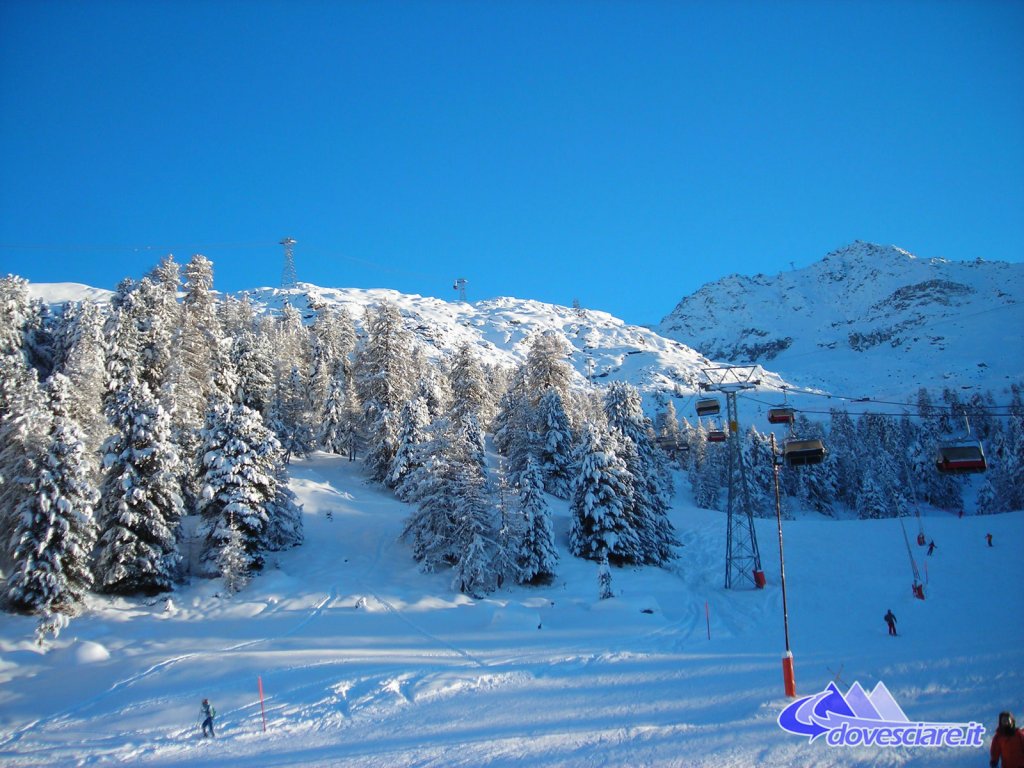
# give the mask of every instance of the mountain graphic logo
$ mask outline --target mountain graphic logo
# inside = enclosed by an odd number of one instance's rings
[[[785,708],[778,717],[778,725],[789,733],[807,737],[809,743],[823,737],[830,746],[927,747],[982,747],[985,728],[976,722],[964,723],[915,722],[910,720],[885,685],[880,681],[869,694],[858,682],[854,682],[844,695],[833,682],[822,692],[798,699]]]

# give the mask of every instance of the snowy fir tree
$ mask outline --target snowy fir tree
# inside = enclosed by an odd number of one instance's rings
[[[535,412],[530,403],[525,366],[521,366],[513,375],[509,386],[500,398],[497,413],[493,423],[495,448],[506,458],[509,473],[514,475],[524,470],[528,456],[536,454]]]
[[[83,439],[91,462],[95,465],[94,472],[98,469],[98,461],[93,460],[93,456],[98,457],[99,449],[109,432],[109,426],[102,409],[102,404],[106,386],[105,347],[102,315],[98,306],[91,302],[83,302],[76,306],[72,316],[66,319],[70,326],[65,329],[69,345],[61,369],[70,381],[67,395],[69,412],[73,413],[83,432]]]
[[[374,481],[386,483],[398,443],[399,416],[402,405],[408,400],[412,389],[412,382],[409,366],[411,339],[403,324],[401,314],[395,306],[386,301],[376,307],[367,309],[366,323],[367,339],[357,356],[357,390],[364,409],[364,421],[369,447],[365,460],[366,469]]]
[[[209,571],[216,571],[223,549],[229,545],[232,521],[242,539],[249,571],[261,569],[264,561],[262,551],[266,542],[270,509],[278,493],[278,477],[283,460],[281,447],[258,413],[242,405],[213,401],[201,434],[203,442],[202,470],[199,478],[202,484],[199,511],[203,518],[201,533],[206,543],[203,559]]]
[[[93,581],[90,566],[90,555],[96,540],[96,528],[92,510],[98,495],[91,481],[91,474],[81,431],[68,412],[69,381],[59,372],[50,379],[48,390],[52,416],[47,437],[47,449],[40,463],[32,494],[23,499],[16,511],[12,542],[13,567],[7,581],[6,602],[17,611],[43,614],[43,623],[55,633],[60,627],[52,622],[52,613],[72,614],[82,602]]]
[[[602,434],[588,426],[585,430],[581,450],[581,458],[570,509],[572,517],[569,542],[570,550],[575,556],[596,560],[606,553],[610,561],[617,564],[639,562],[641,545],[636,532],[630,525],[628,516],[633,494],[629,473],[623,461],[616,456],[616,439],[610,434]]]
[[[567,361],[568,354],[567,343],[562,335],[551,330],[535,336],[532,341],[525,364],[527,391],[531,393],[531,404],[535,405],[540,396],[549,389],[557,390],[565,402],[568,396],[572,370]]]
[[[266,505],[268,521],[263,546],[267,551],[279,551],[300,545],[304,541],[303,518],[303,509],[294,492],[289,488],[287,470],[283,460],[279,459],[275,477],[276,484],[274,496]]]
[[[178,476],[180,471],[178,454],[172,442],[170,421],[145,384],[130,379],[118,389],[110,411],[114,418],[114,433],[104,444],[104,474],[98,511],[99,539],[94,570],[99,591],[116,594],[154,594],[171,588],[178,560],[176,533],[183,507]]]
[[[546,491],[560,499],[570,498],[573,476],[575,447],[571,427],[563,405],[562,397],[557,389],[551,387],[541,397],[536,410],[536,422],[535,431],[538,457]]]
[[[550,511],[544,496],[543,479],[539,464],[533,457],[528,457],[526,469],[518,476],[518,491],[514,507],[518,514],[519,523],[514,529],[519,535],[512,538],[510,544],[517,582],[525,584],[541,584],[550,582],[555,575],[558,558]]]
[[[298,365],[292,365],[288,376],[279,383],[270,410],[270,416],[267,423],[273,430],[285,451],[285,462],[289,462],[293,455],[304,456],[312,449],[314,441],[312,422],[312,412],[307,380],[302,374]]]
[[[423,465],[426,458],[420,448],[429,438],[428,427],[430,422],[425,400],[417,396],[404,405],[400,414],[400,428],[397,447],[386,483],[394,489],[398,498],[407,501],[413,500],[415,494],[414,471]]]
[[[274,353],[271,341],[265,334],[246,330],[232,340],[231,357],[238,379],[238,390],[237,401],[262,414],[267,415],[274,391],[275,375]]]
[[[452,395],[451,416],[457,423],[464,424],[471,416],[479,423],[490,409],[487,406],[489,399],[482,367],[469,344],[464,344],[459,349],[454,359],[449,377]]]
[[[673,527],[667,516],[672,492],[671,480],[663,461],[663,454],[652,441],[653,429],[643,412],[639,392],[633,386],[623,382],[612,382],[605,393],[605,409],[609,425],[617,439],[620,455],[626,466],[633,492],[627,514],[632,527],[640,541],[639,562],[662,565],[673,557],[672,547],[678,544]]]
[[[43,392],[39,386],[35,370],[29,367],[21,354],[0,355],[0,462],[0,531],[4,532],[0,548],[0,571],[5,571],[10,559],[10,532],[16,524],[15,511],[30,503],[35,491],[35,487],[47,448],[47,437],[50,427],[50,412]]]
[[[402,535],[411,545],[413,555],[425,572],[432,572],[445,567],[453,567],[453,588],[471,594],[490,591],[496,586],[499,574],[497,566],[495,504],[488,489],[485,471],[472,456],[472,450],[464,433],[447,420],[436,425],[430,458],[420,474],[422,481],[414,492],[419,506],[407,521]]]
[[[321,450],[341,455],[350,455],[358,427],[358,404],[351,401],[355,399],[355,391],[350,377],[341,372],[330,382],[316,438],[316,444]]]
[[[217,571],[223,580],[224,588],[228,595],[232,595],[244,588],[248,581],[251,562],[245,546],[245,539],[235,523],[233,515],[229,514],[216,560]]]

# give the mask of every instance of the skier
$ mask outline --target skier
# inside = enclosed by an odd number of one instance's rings
[[[927,552],[927,556],[931,556],[936,548],[936,545],[934,541],[935,540],[931,540],[928,547]]]
[[[888,634],[891,636],[897,636],[896,627],[896,617],[889,608],[884,618],[888,626]]]
[[[204,698],[201,707],[201,717],[203,717],[202,727],[203,737],[215,737],[214,728],[214,719],[216,715],[215,708],[210,704],[209,700]]]
[[[992,740],[990,750],[990,768],[996,768],[1001,763],[1001,768],[1024,768],[1024,731],[1017,729],[1012,713],[1005,711],[1000,713],[998,726]]]
[[[992,538],[993,538],[991,533],[987,533],[986,536],[987,542],[989,547],[993,546],[992,542]]]

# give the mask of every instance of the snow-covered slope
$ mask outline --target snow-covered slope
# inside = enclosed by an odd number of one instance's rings
[[[832,391],[906,396],[920,387],[1000,390],[1024,377],[1024,264],[981,261],[964,263],[919,258],[899,248],[856,242],[806,268],[770,276],[731,276],[707,285],[681,301],[656,329],[663,335],[684,342],[711,358],[733,362],[759,362],[795,382]]]
[[[89,597],[89,608],[45,652],[31,643],[35,618],[0,613],[0,764],[14,768],[88,765],[397,768],[404,766],[502,766],[735,768],[809,766],[947,767],[988,764],[983,748],[837,747],[786,733],[775,722],[786,704],[780,661],[784,646],[775,521],[755,520],[768,585],[764,591],[722,589],[726,516],[677,500],[670,514],[684,543],[674,567],[613,569],[614,600],[597,600],[597,565],[568,555],[568,505],[551,499],[560,558],[557,581],[546,587],[506,587],[481,600],[451,591],[451,573],[421,574],[398,536],[410,507],[365,482],[360,462],[319,454],[292,464],[292,486],[305,506],[306,544],[281,554],[234,599],[219,594],[220,582],[198,580],[160,599]],[[1024,512],[987,517],[926,515],[924,528],[939,546],[931,558],[914,546],[928,599],[912,599],[910,567],[899,521],[825,521],[808,517],[785,523],[788,607],[798,695],[814,695],[835,680],[844,692],[857,680],[867,691],[882,681],[912,721],[982,723],[990,732],[1000,709],[1024,709],[1024,653],[1019,593],[1024,567],[1019,551]],[[217,741],[201,740],[196,716],[203,697],[209,697],[219,713]],[[889,639],[882,616],[891,607],[902,636]],[[260,679],[265,696],[266,731],[258,695]]]
[[[452,354],[464,343],[472,344],[482,360],[493,365],[513,366],[524,360],[535,335],[554,332],[564,340],[571,364],[580,382],[586,377],[598,382],[615,379],[631,381],[644,393],[683,391],[690,393],[703,378],[702,369],[715,364],[683,343],[668,339],[647,328],[627,324],[605,312],[575,309],[531,300],[506,297],[472,303],[452,302],[382,289],[329,289],[301,283],[298,288],[286,290],[263,288],[247,294],[255,305],[271,311],[278,309],[285,300],[311,317],[313,307],[323,304],[345,307],[360,326],[365,308],[385,300],[399,307],[407,326],[434,356]],[[767,386],[780,386],[782,380],[768,371],[761,376]]]

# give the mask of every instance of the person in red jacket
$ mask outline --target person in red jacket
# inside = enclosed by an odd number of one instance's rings
[[[993,737],[990,749],[990,768],[995,768],[1001,764],[1001,768],[1024,768],[1024,731],[1017,728],[1013,714],[1005,711],[1000,713],[998,727]]]

